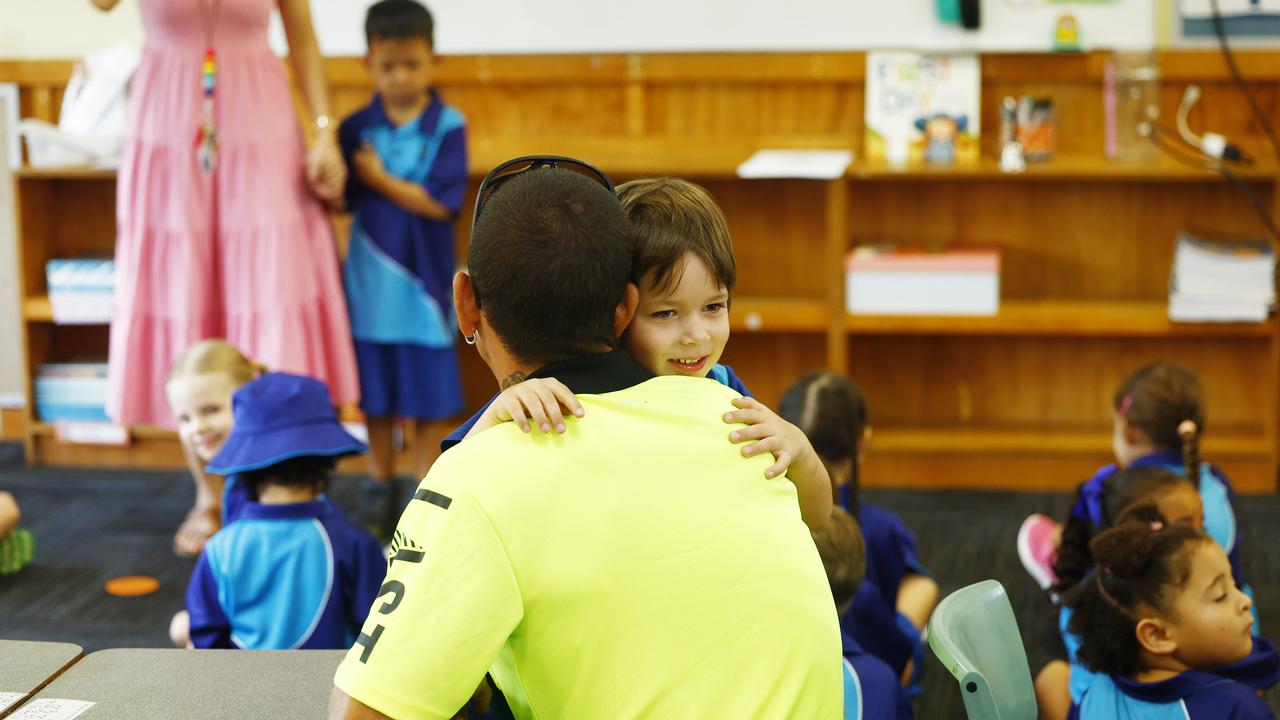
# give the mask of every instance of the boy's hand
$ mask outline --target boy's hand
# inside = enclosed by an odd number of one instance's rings
[[[783,474],[795,485],[802,519],[811,530],[817,532],[823,531],[829,521],[833,506],[831,482],[825,467],[805,435],[800,429],[780,417],[767,407],[752,398],[742,397],[733,400],[733,404],[740,409],[725,414],[722,419],[729,423],[745,423],[748,427],[732,431],[728,438],[734,443],[756,441],[743,447],[741,453],[748,457],[771,451],[776,462],[765,471],[766,478],[775,478]]]
[[[564,385],[553,378],[536,378],[526,380],[503,391],[493,402],[473,429],[472,433],[506,422],[515,422],[526,434],[532,430],[530,420],[544,433],[554,431],[563,434],[566,430],[562,409],[580,418],[584,416],[584,409],[572,392]]]
[[[353,165],[357,176],[364,184],[376,188],[380,181],[386,174],[385,168],[378,154],[371,144],[366,142],[353,153]]]
[[[794,461],[810,449],[808,440],[800,429],[784,420],[770,409],[752,398],[742,397],[733,400],[733,404],[740,409],[723,415],[726,423],[746,423],[749,427],[733,431],[728,438],[735,444],[753,440],[759,441],[742,447],[742,454],[749,457],[764,452],[772,452],[776,461],[765,473],[767,478],[773,478],[784,474]]]

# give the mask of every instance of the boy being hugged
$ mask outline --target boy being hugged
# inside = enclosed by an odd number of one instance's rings
[[[461,204],[467,176],[466,129],[463,115],[445,103],[431,86],[434,23],[429,11],[415,0],[382,0],[369,7],[365,27],[368,49],[366,61],[376,92],[370,103],[343,121],[338,141],[352,171],[345,196],[353,218],[344,276],[361,386],[361,407],[368,421],[370,448],[370,477],[362,501],[362,523],[385,537],[397,518],[392,490],[392,425],[396,417],[416,420],[416,477],[422,477],[434,458],[439,420],[458,414],[463,409],[452,312],[452,278],[456,264],[453,223]]]

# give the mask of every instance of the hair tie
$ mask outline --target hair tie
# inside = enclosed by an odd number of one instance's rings
[[[1154,532],[1162,530],[1164,528],[1164,524],[1159,521],[1151,521],[1150,524],[1150,529]]]
[[[1123,399],[1118,410],[1119,414],[1122,418],[1126,418],[1133,401],[1133,397],[1132,394],[1127,394]]]
[[[1105,566],[1102,568],[1105,575],[1112,575],[1113,573],[1113,569],[1109,566]]]
[[[1177,433],[1181,438],[1186,439],[1193,437],[1198,431],[1198,426],[1193,420],[1187,419],[1180,423],[1177,429]]]

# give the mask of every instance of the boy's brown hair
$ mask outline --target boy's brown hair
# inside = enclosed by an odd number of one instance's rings
[[[826,527],[818,531],[811,531],[827,576],[835,604],[842,615],[851,604],[866,573],[866,556],[865,543],[856,520],[838,505],[833,512]]]
[[[632,267],[632,281],[638,285],[653,272],[654,289],[661,294],[670,291],[680,280],[680,262],[686,252],[691,252],[703,262],[714,278],[732,295],[736,279],[736,267],[729,230],[723,213],[707,191],[697,184],[677,178],[664,177],[634,180],[618,186],[617,195],[630,223],[635,245]]]

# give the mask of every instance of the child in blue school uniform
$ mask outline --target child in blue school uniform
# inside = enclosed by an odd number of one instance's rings
[[[385,575],[386,559],[376,539],[355,525],[322,496],[337,458],[365,451],[365,446],[346,432],[339,423],[325,384],[314,379],[282,373],[268,373],[241,387],[233,396],[234,425],[221,449],[209,464],[208,471],[222,476],[236,474],[248,497],[236,517],[209,540],[194,569],[186,594],[191,645],[198,648],[287,649],[344,649],[352,646]]]
[[[1192,526],[1168,524],[1153,503],[1144,503],[1126,512],[1112,528],[1097,535],[1089,544],[1098,569],[1066,596],[1065,601],[1075,609],[1069,628],[1082,639],[1079,656],[1086,667],[1100,674],[1069,712],[1069,718],[1081,720],[1112,720],[1119,718],[1186,720],[1249,720],[1275,717],[1254,689],[1216,674],[1214,669],[1246,659],[1253,647],[1251,599],[1239,589],[1222,546]]]
[[[1168,524],[1188,527],[1203,532],[1204,507],[1196,487],[1186,476],[1177,474],[1166,468],[1148,465],[1128,468],[1112,476],[1102,488],[1100,532],[1112,527],[1115,519],[1123,516],[1130,509],[1145,503],[1153,505]],[[1036,675],[1035,688],[1041,715],[1047,720],[1059,720],[1066,717],[1071,703],[1079,700],[1098,675],[1081,664],[1079,653],[1081,639],[1069,630],[1074,610],[1066,605],[1060,610],[1060,628],[1068,658],[1051,662]],[[1271,687],[1280,679],[1280,658],[1271,642],[1256,636],[1253,649],[1247,658],[1232,665],[1215,669],[1215,673],[1259,690]],[[1092,551],[1087,546],[1080,560],[1089,566],[1076,585],[1088,580],[1094,571]]]
[[[1123,469],[1158,467],[1193,479],[1203,507],[1203,530],[1227,552],[1235,580],[1247,595],[1253,594],[1245,578],[1230,483],[1222,470],[1200,460],[1199,443],[1205,426],[1203,390],[1194,372],[1169,362],[1159,362],[1140,368],[1122,383],[1114,395],[1113,448],[1117,463],[1103,467],[1080,487],[1067,521],[1058,529],[1051,519],[1038,514],[1025,520],[1018,536],[1019,554],[1031,575],[1057,598],[1086,579],[1095,565],[1089,551],[1089,541],[1109,524],[1104,505],[1108,486]],[[1078,700],[1092,678],[1086,673],[1073,673],[1070,682],[1071,699]],[[1069,610],[1060,607],[1060,625],[1065,628]],[[1074,641],[1064,632],[1064,641],[1071,651]]]
[[[1226,475],[1217,467],[1201,461],[1199,446],[1205,427],[1204,396],[1198,377],[1188,369],[1170,362],[1158,362],[1138,369],[1114,392],[1113,449],[1117,463],[1100,468],[1093,477],[1081,485],[1067,521],[1061,527],[1043,515],[1029,516],[1019,533],[1018,548],[1025,567],[1043,588],[1061,594],[1078,582],[1090,565],[1080,559],[1087,555],[1087,544],[1102,523],[1102,491],[1107,481],[1125,467],[1162,467],[1194,479],[1204,505],[1204,530],[1222,546],[1230,559],[1237,583],[1249,594],[1241,558],[1231,485]]]
[[[432,85],[434,22],[428,10],[415,0],[381,0],[368,9],[365,27],[368,49],[366,61],[376,92],[370,103],[344,120],[339,129],[339,143],[351,170],[345,198],[353,217],[344,277],[361,387],[361,405],[369,429],[370,475],[362,497],[361,522],[383,537],[394,527],[397,508],[392,480],[392,427],[396,418],[415,420],[416,478],[426,475],[442,432],[438,421],[458,414],[463,408],[456,350],[451,287],[456,265],[453,223],[461,205],[467,177],[466,124],[461,112],[446,104]]]
[[[860,388],[850,379],[828,372],[815,372],[802,377],[785,392],[779,406],[783,417],[801,427],[825,465],[836,489],[839,504],[857,519],[866,543],[867,578],[848,612],[842,614],[841,625],[846,632],[886,662],[909,683],[909,695],[919,694],[918,683],[911,679],[918,674],[924,653],[921,635],[938,600],[938,583],[918,560],[915,534],[894,513],[860,500],[860,467],[871,432],[866,400]]]
[[[842,632],[844,683],[845,692],[844,717],[849,720],[904,720],[913,717],[912,709],[895,674],[883,660],[866,651],[848,633]],[[866,549],[856,521],[842,508],[836,507],[826,527],[811,533],[824,566],[838,612],[843,616],[852,604],[866,571]]]
[[[773,452],[778,461],[765,471],[768,479],[783,475],[795,484],[803,520],[812,529],[821,529],[828,521],[832,507],[831,485],[825,468],[803,433],[755,399],[730,367],[718,363],[730,335],[728,308],[736,279],[736,266],[725,216],[705,189],[691,182],[675,178],[633,180],[616,188],[618,197],[628,217],[636,244],[631,276],[639,291],[638,311],[621,336],[621,346],[643,367],[656,375],[680,375],[713,379],[745,396],[732,401],[738,409],[725,415],[725,422],[749,425],[730,436],[733,443],[745,443],[743,455]],[[581,418],[583,410],[570,390],[553,378],[534,377],[504,390],[442,442],[445,450],[469,436],[504,422],[515,421],[527,433],[535,426],[543,432],[565,432],[562,409]]]

